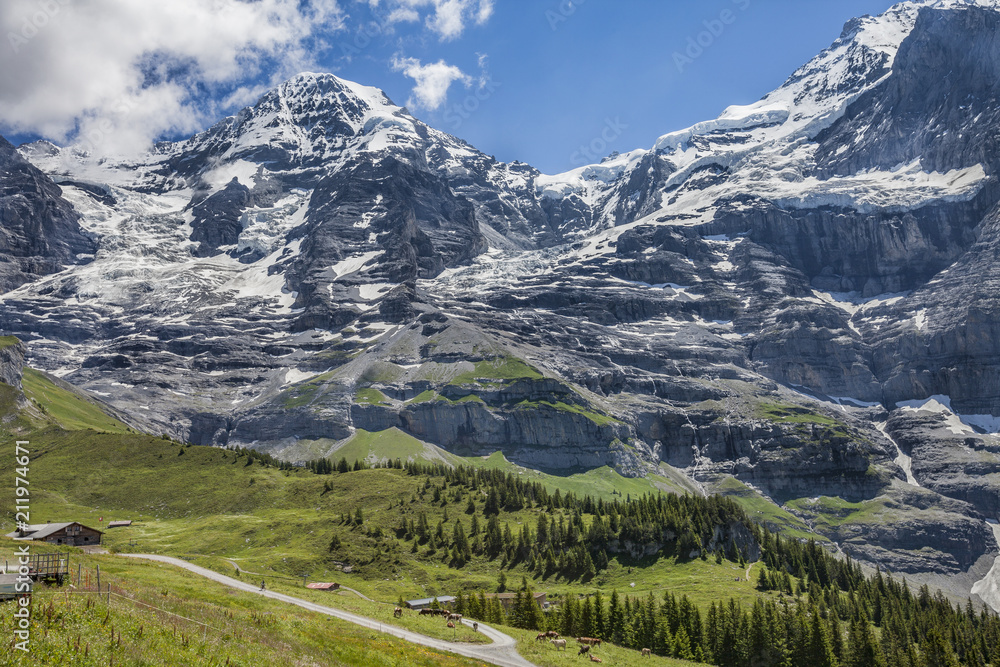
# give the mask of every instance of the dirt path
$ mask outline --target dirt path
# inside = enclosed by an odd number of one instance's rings
[[[299,606],[308,610],[332,616],[363,627],[386,633],[409,642],[479,660],[502,667],[536,667],[517,653],[515,639],[481,623],[478,630],[494,642],[490,645],[482,646],[454,643],[436,639],[338,609],[329,607],[277,592],[262,590],[258,587],[172,557],[155,555],[131,554],[119,554],[124,557],[144,559],[174,565],[227,586],[246,592],[261,595],[272,599]],[[468,625],[472,625],[470,621],[463,620]]]

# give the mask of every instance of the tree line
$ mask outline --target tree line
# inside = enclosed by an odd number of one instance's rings
[[[453,607],[470,618],[532,630],[555,630],[566,636],[589,636],[632,649],[648,648],[656,654],[729,667],[988,667],[1000,667],[1000,618],[984,609],[977,611],[971,603],[953,606],[943,594],[922,586],[915,594],[906,583],[881,572],[868,576],[852,558],[839,559],[815,542],[784,538],[751,521],[737,503],[725,498],[649,494],[610,501],[555,491],[502,471],[397,461],[380,464],[423,479],[413,500],[444,507],[444,516],[432,525],[425,510],[408,511],[401,506],[396,538],[412,541],[411,552],[444,553],[453,567],[461,567],[475,556],[498,561],[502,590],[508,570],[520,565],[535,581],[555,574],[584,582],[607,565],[609,558],[629,559],[631,544],[657,544],[661,555],[756,563],[756,586],[763,595],[748,606],[734,599],[714,601],[703,614],[686,596],[628,596],[614,591],[609,595],[565,596],[546,614],[534,602],[531,584],[525,576],[507,608],[483,591],[461,591]],[[542,510],[532,526],[526,523],[514,531],[500,516],[532,507]],[[359,513],[343,520],[359,526],[364,521]],[[469,530],[458,517],[462,514],[469,516]]]

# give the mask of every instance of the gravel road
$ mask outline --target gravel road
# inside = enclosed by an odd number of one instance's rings
[[[325,606],[291,596],[267,590],[261,590],[258,586],[237,580],[202,567],[197,566],[180,559],[166,556],[137,554],[120,554],[121,556],[155,561],[176,566],[230,587],[246,592],[260,595],[334,617],[367,628],[388,634],[409,642],[479,660],[502,667],[537,667],[532,663],[528,662],[517,653],[515,639],[484,624],[479,623],[479,631],[492,640],[493,644],[482,646],[449,642],[429,637],[338,609]],[[472,625],[470,621],[463,620],[468,625]]]

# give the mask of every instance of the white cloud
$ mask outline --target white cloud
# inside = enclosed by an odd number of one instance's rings
[[[448,90],[453,82],[458,81],[467,87],[472,84],[472,79],[457,67],[447,64],[443,59],[435,63],[422,64],[417,58],[395,58],[393,62],[393,69],[403,73],[417,82],[407,103],[408,106],[430,110],[435,110],[441,107],[447,99]]]
[[[480,1],[476,16],[476,21],[478,25],[483,25],[489,20],[492,15],[494,7],[494,3],[493,0],[480,0]]]
[[[335,0],[175,0],[151,2],[128,0],[2,0],[0,12],[0,130],[37,134],[62,142],[78,138],[104,152],[132,152],[165,133],[194,132],[230,105],[251,101],[263,87],[309,67],[324,35],[342,28],[342,14]],[[270,81],[259,81],[265,71]]]
[[[401,22],[414,22],[419,20],[422,9],[426,11],[424,24],[444,42],[460,37],[469,21],[483,26],[493,14],[494,0],[389,0],[385,3],[388,10],[385,20],[390,24]],[[381,5],[380,0],[367,0],[374,9]]]

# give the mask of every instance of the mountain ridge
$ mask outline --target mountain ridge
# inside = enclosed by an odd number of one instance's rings
[[[413,118],[378,91],[328,75],[300,74],[240,113],[185,141],[159,145],[143,159],[105,161],[45,144],[23,145],[20,152],[52,177],[43,189],[52,205],[73,210],[84,233],[99,242],[93,260],[32,281],[0,296],[0,328],[28,341],[30,361],[196,444],[254,446],[297,461],[324,455],[357,431],[399,430],[464,456],[502,451],[516,463],[561,472],[609,465],[636,477],[670,466],[711,491],[734,477],[810,523],[854,557],[919,576],[952,576],[964,593],[985,576],[998,549],[986,520],[1000,504],[996,415],[1000,415],[1000,303],[993,294],[1000,190],[989,148],[970,153],[959,129],[990,137],[1000,118],[987,112],[999,84],[966,69],[947,77],[955,62],[993,67],[997,3],[944,1],[898,4],[881,16],[852,21],[840,39],[759,102],[660,138],[653,146],[559,175],[545,175],[521,163],[504,164]],[[902,108],[896,102],[926,91],[935,104]],[[899,463],[909,456],[914,484]]]

